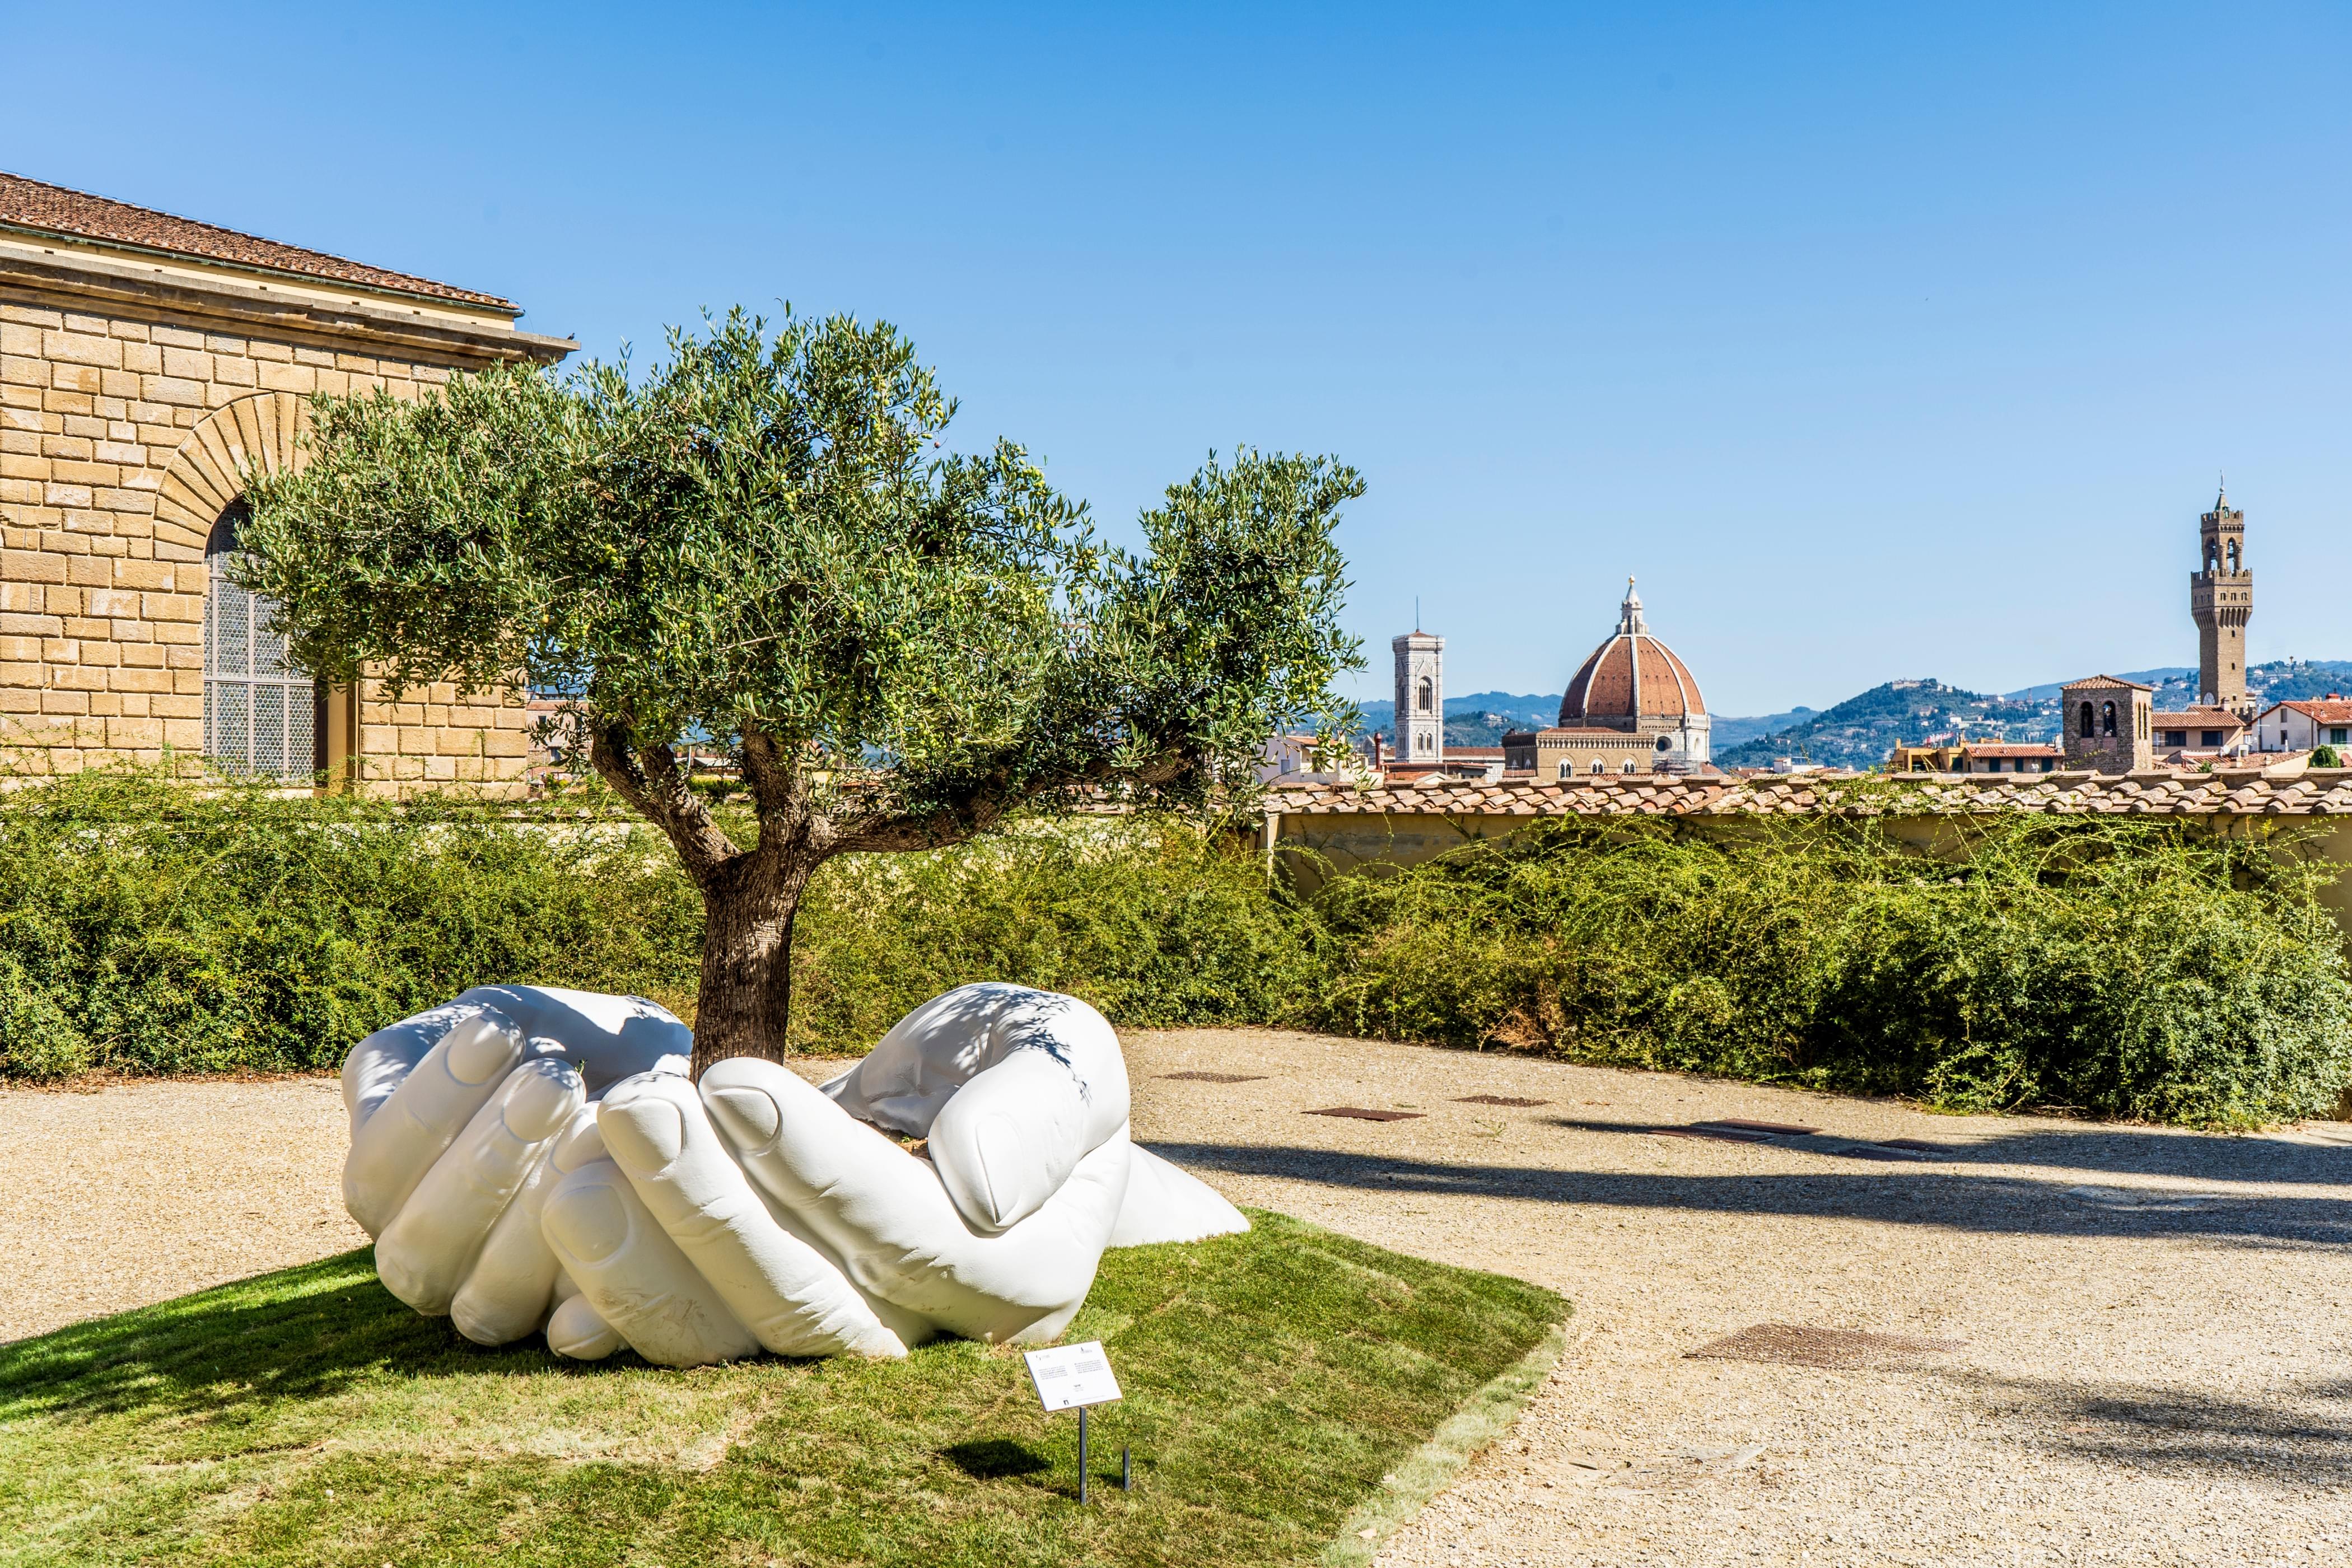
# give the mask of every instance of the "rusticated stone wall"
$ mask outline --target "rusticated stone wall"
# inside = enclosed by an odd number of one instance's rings
[[[295,459],[305,395],[382,387],[403,398],[444,382],[463,362],[372,356],[299,334],[238,335],[115,308],[91,314],[65,300],[0,289],[0,718],[15,770],[59,772],[110,759],[195,758],[203,748],[205,537],[255,465],[270,470]],[[378,794],[458,784],[518,794],[527,757],[527,715],[520,700],[500,694],[460,701],[453,689],[435,687],[394,702],[370,681],[362,691],[329,693],[325,761],[331,787],[352,785]]]

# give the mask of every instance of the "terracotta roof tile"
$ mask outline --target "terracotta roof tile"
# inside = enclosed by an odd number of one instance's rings
[[[405,294],[481,306],[511,312],[514,305],[503,299],[188,219],[0,172],[0,226],[107,242]]]
[[[1297,784],[1268,792],[1268,806],[1300,815],[1370,814],[1403,815],[1490,814],[1518,816],[1801,814],[1817,811],[1913,814],[2032,811],[2054,814],[2210,815],[2352,815],[2352,770],[2321,770],[2296,777],[2263,778],[2257,773],[2124,777],[2072,773],[1918,780],[1903,775],[1874,779],[1841,772],[1736,779],[1617,775],[1580,778],[1574,784],[1512,780],[1484,784],[1434,779],[1402,785]]]

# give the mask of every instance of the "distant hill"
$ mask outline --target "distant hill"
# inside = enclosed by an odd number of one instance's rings
[[[1884,764],[1897,741],[1917,742],[1946,733],[2021,742],[2053,742],[2059,737],[2059,683],[2049,683],[1998,697],[1970,692],[1933,680],[1889,682],[1801,722],[1733,744],[1723,742],[1727,720],[1715,720],[1714,761],[1722,768],[1769,766],[1780,757],[1857,768]],[[2248,667],[2248,687],[2259,706],[2352,690],[2352,661],[2284,660]],[[2112,673],[2156,688],[2151,700],[2158,710],[2179,710],[2195,702],[2197,671],[2189,666]]]
[[[1788,712],[1753,717],[1711,716],[1710,746],[1717,752],[1726,747],[1738,745],[1755,738],[1789,730],[1815,716],[1819,710],[1800,705]]]
[[[1795,725],[1727,747],[1718,742],[1713,748],[1714,763],[1724,768],[1771,766],[1780,757],[1833,766],[1863,768],[1884,763],[1897,742],[1917,742],[1963,730],[1971,736],[2024,742],[2054,741],[2058,728],[2058,700],[2020,700],[1969,691],[1930,679],[1889,681],[1818,713]]]
[[[1561,695],[1517,695],[1496,690],[1444,699],[1445,744],[1456,746],[1492,746],[1499,744],[1501,736],[1510,730],[1544,728],[1557,723]],[[1393,701],[1381,700],[1358,703],[1366,733],[1378,733],[1393,742]]]
[[[2160,690],[2168,686],[2191,686],[2198,672],[2196,667],[2167,667],[2159,668],[2134,671],[2083,672],[2089,673],[2111,673],[2121,679],[2158,687]],[[2003,694],[2008,700],[2033,701],[2057,699],[2063,682],[2053,682]]]
[[[2305,660],[2300,659],[2249,666],[2248,685],[2264,705],[2284,700],[2301,700],[2323,696],[2328,692],[2352,692],[2352,661]]]

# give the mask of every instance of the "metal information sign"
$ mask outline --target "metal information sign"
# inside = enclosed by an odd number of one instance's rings
[[[1049,1413],[1118,1400],[1123,1396],[1099,1341],[1028,1352],[1024,1356],[1042,1407]]]
[[[1088,1406],[1121,1399],[1121,1392],[1099,1341],[1024,1352],[1024,1359],[1042,1407],[1049,1414],[1076,1407],[1079,1414],[1078,1457],[1078,1500],[1082,1506],[1088,1501],[1087,1449]],[[1131,1472],[1125,1453],[1122,1457],[1122,1487],[1131,1489]]]

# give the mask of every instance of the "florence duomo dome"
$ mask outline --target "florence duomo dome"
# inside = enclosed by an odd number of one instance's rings
[[[1695,771],[1711,764],[1710,723],[1696,680],[1678,657],[1648,629],[1642,602],[1630,577],[1616,630],[1589,654],[1567,687],[1556,728],[1506,736],[1507,769],[1531,771],[1538,779],[1560,779],[1594,773]]]

